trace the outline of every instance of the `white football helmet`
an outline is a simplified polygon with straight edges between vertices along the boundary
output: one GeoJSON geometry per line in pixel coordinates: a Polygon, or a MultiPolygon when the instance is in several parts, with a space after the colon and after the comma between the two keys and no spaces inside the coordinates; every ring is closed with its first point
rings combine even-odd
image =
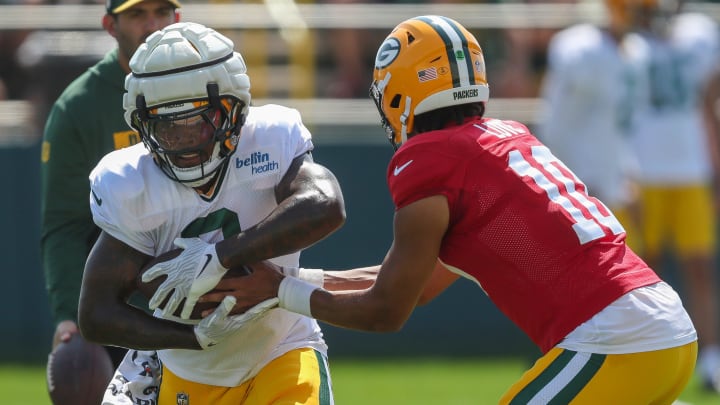
{"type": "Polygon", "coordinates": [[[153,154],[156,162],[165,174],[174,180],[192,187],[197,187],[207,183],[218,170],[225,170],[230,157],[235,151],[241,128],[247,115],[251,99],[250,92],[250,82],[242,56],[234,50],[234,44],[230,39],[209,28],[196,23],[183,22],[170,25],[152,34],[137,50],[130,61],[131,73],[126,77],[125,84],[126,91],[123,101],[126,122],[138,131],[145,145],[153,154]],[[199,153],[201,157],[201,163],[188,167],[179,167],[171,159],[199,153]],[[178,142],[181,136],[207,137],[208,141],[190,148],[182,146],[184,142],[178,142]],[[212,151],[208,156],[209,142],[215,143],[212,151]],[[182,131],[192,133],[183,136],[182,131]]]}

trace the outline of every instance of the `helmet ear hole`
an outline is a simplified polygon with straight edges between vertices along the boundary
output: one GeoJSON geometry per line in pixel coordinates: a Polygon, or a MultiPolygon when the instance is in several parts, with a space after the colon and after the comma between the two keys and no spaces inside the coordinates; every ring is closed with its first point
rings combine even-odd
{"type": "Polygon", "coordinates": [[[395,94],[395,95],[391,101],[390,103],[390,107],[393,108],[399,108],[400,104],[400,102],[402,98],[400,94],[395,94]]]}

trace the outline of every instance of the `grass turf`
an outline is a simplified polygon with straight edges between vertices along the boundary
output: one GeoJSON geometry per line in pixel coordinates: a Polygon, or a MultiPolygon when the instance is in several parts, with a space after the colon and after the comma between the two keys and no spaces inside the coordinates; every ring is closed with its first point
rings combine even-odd
{"type": "MultiPolygon", "coordinates": [[[[336,405],[364,405],[368,404],[389,405],[446,405],[495,404],[507,387],[521,375],[528,363],[523,359],[469,359],[465,360],[451,359],[361,359],[331,358],[330,363],[336,405]]],[[[46,390],[44,365],[24,365],[0,364],[0,391],[3,405],[51,405],[46,390]]],[[[702,391],[698,381],[693,379],[680,399],[684,404],[701,405],[720,404],[720,396],[702,391]]]]}

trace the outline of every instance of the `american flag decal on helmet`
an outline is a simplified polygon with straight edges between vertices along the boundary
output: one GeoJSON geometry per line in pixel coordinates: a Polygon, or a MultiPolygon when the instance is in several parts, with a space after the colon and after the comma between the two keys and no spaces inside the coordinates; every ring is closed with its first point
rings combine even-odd
{"type": "Polygon", "coordinates": [[[453,87],[458,87],[471,85],[475,85],[475,76],[473,73],[474,68],[468,45],[467,39],[458,26],[454,21],[448,18],[440,16],[424,16],[416,18],[431,26],[435,30],[445,43],[453,80],[453,87]]]}
{"type": "Polygon", "coordinates": [[[432,68],[425,69],[417,72],[417,77],[418,75],[419,82],[425,82],[430,80],[437,79],[438,76],[437,71],[435,67],[430,67],[432,68]]]}

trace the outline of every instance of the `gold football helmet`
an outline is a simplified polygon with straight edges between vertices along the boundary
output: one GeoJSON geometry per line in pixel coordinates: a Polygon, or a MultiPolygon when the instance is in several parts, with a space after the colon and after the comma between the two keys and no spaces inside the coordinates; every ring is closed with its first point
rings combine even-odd
{"type": "Polygon", "coordinates": [[[633,10],[639,8],[653,8],[657,6],[658,0],[605,0],[610,24],[614,26],[619,27],[625,30],[629,29],[633,24],[633,10]]]}
{"type": "Polygon", "coordinates": [[[679,10],[682,4],[682,0],[605,0],[610,24],[615,27],[625,31],[645,25],[649,28],[654,24],[660,24],[660,25],[679,10]]]}
{"type": "Polygon", "coordinates": [[[413,130],[414,117],[425,112],[451,106],[477,102],[488,102],[489,92],[483,55],[480,45],[473,35],[457,22],[449,18],[431,15],[417,17],[404,21],[394,28],[381,45],[377,53],[370,96],[376,104],[381,116],[381,121],[393,146],[397,148],[413,130]]]}

